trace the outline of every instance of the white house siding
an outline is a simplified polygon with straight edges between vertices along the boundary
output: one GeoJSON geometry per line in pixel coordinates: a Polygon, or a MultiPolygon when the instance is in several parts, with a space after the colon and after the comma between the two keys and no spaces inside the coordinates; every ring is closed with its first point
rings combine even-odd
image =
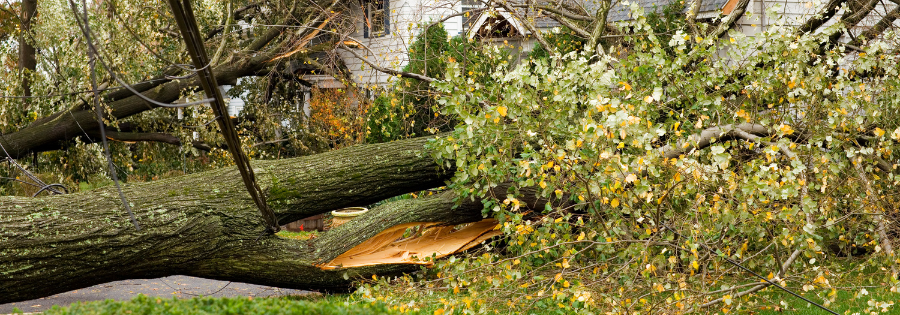
{"type": "MultiPolygon", "coordinates": [[[[368,48],[355,49],[356,53],[369,61],[382,67],[399,70],[408,63],[408,49],[417,34],[421,31],[421,25],[437,21],[461,11],[460,0],[390,0],[389,5],[390,17],[389,22],[390,34],[381,37],[371,38],[364,38],[364,26],[362,18],[357,24],[357,32],[351,35],[356,40],[368,48]]],[[[390,75],[374,70],[361,60],[357,59],[350,52],[343,51],[339,52],[351,71],[354,81],[362,87],[372,89],[386,86],[392,80],[390,75]]],[[[443,23],[449,35],[453,36],[462,32],[462,17],[458,16],[449,19],[443,23]]],[[[362,17],[364,12],[360,9],[352,14],[362,17]]]]}
{"type": "MultiPolygon", "coordinates": [[[[826,0],[811,1],[799,0],[752,0],[748,6],[747,13],[735,23],[734,30],[750,37],[765,31],[772,31],[774,27],[779,26],[778,31],[787,34],[792,34],[795,29],[823,10],[826,0]],[[777,13],[773,16],[765,14],[766,10],[773,10],[777,13]]],[[[879,21],[885,14],[897,5],[891,4],[886,7],[881,3],[851,31],[857,36],[879,21]]],[[[759,52],[755,50],[734,54],[722,48],[716,55],[735,66],[741,66],[744,59],[759,52]]],[[[839,10],[836,15],[817,30],[821,32],[829,26],[835,24],[844,13],[844,10],[839,10]]],[[[846,43],[850,40],[846,35],[840,40],[846,43]]],[[[723,39],[728,40],[729,34],[723,39]]]]}
{"type": "MultiPolygon", "coordinates": [[[[748,6],[748,11],[753,15],[749,17],[745,16],[738,20],[734,29],[751,36],[766,30],[773,25],[796,26],[802,25],[805,21],[819,13],[828,1],[822,0],[811,1],[801,0],[753,0],[748,6]],[[764,14],[767,9],[774,9],[777,14],[775,18],[764,14]]],[[[852,30],[855,35],[860,33],[875,24],[897,5],[883,1],[852,30]]],[[[845,12],[841,10],[819,30],[835,23],[845,12]]]]}

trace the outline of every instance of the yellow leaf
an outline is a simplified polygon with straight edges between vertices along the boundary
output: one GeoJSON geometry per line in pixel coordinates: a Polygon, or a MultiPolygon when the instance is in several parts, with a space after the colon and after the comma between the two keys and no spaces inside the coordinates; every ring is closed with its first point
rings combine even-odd
{"type": "Polygon", "coordinates": [[[624,89],[629,91],[633,89],[632,88],[631,85],[626,82],[622,81],[621,80],[620,85],[622,85],[624,89]]]}
{"type": "Polygon", "coordinates": [[[885,131],[883,129],[875,127],[874,134],[878,137],[882,137],[885,133],[885,131]]]}
{"type": "Polygon", "coordinates": [[[619,202],[618,198],[614,198],[610,203],[611,207],[616,208],[614,207],[618,207],[619,203],[619,202]]]}
{"type": "Polygon", "coordinates": [[[443,309],[439,309],[435,310],[433,314],[436,315],[441,315],[445,313],[445,310],[443,309]]]}
{"type": "Polygon", "coordinates": [[[780,129],[785,135],[789,135],[793,133],[794,133],[794,131],[791,126],[784,124],[780,127],[780,129]]]}
{"type": "Polygon", "coordinates": [[[571,285],[570,284],[567,280],[563,282],[563,286],[567,288],[571,285]]]}
{"type": "Polygon", "coordinates": [[[507,114],[507,107],[503,106],[499,106],[497,109],[498,113],[502,116],[505,117],[507,114]]]}
{"type": "Polygon", "coordinates": [[[653,102],[653,97],[648,95],[649,96],[645,96],[643,100],[644,102],[648,103],[648,104],[653,102]]]}

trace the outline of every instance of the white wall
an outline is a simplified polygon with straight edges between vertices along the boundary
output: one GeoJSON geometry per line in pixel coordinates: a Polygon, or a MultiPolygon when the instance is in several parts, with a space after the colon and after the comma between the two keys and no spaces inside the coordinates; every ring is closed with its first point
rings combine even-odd
{"type": "MultiPolygon", "coordinates": [[[[773,24],[780,23],[789,26],[798,26],[817,14],[824,8],[827,0],[806,1],[802,0],[752,0],[747,11],[752,13],[751,17],[743,17],[735,24],[735,29],[751,36],[765,30],[773,24]],[[773,9],[777,14],[775,19],[765,14],[766,9],[773,9]]],[[[887,12],[896,7],[896,3],[882,2],[851,31],[855,34],[859,34],[878,22],[887,12]]],[[[834,24],[844,14],[844,10],[840,10],[824,26],[819,28],[820,31],[825,27],[834,24]]],[[[899,25],[896,21],[895,25],[899,25]]]]}
{"type": "MultiPolygon", "coordinates": [[[[364,45],[369,49],[356,49],[355,52],[369,61],[383,67],[399,70],[408,63],[408,48],[420,30],[420,24],[430,23],[461,11],[460,0],[391,0],[389,4],[390,16],[390,35],[374,38],[364,38],[364,27],[361,17],[357,24],[357,32],[351,36],[364,45]]],[[[384,87],[390,82],[391,76],[374,70],[363,62],[347,52],[342,51],[341,55],[351,71],[354,80],[363,87],[372,88],[384,87]]],[[[444,22],[445,28],[451,37],[462,32],[462,16],[456,16],[444,22]]],[[[358,8],[353,14],[362,17],[364,12],[358,8]]]]}

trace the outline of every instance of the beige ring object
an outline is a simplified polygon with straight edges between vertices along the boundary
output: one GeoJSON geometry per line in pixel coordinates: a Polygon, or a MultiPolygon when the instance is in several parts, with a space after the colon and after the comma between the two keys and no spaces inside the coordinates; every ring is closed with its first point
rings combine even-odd
{"type": "Polygon", "coordinates": [[[369,209],[362,207],[349,207],[332,211],[331,213],[333,217],[332,221],[331,228],[334,228],[347,222],[358,216],[359,216],[369,211],[369,209]]]}

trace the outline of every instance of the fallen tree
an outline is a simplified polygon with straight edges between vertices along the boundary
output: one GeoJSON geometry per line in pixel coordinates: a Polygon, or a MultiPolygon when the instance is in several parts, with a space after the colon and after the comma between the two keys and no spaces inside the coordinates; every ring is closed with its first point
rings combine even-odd
{"type": "MultiPolygon", "coordinates": [[[[179,274],[303,289],[346,290],[352,281],[375,274],[393,274],[420,268],[414,263],[345,267],[328,263],[340,255],[391,227],[406,224],[452,225],[482,220],[480,201],[470,201],[457,207],[452,192],[422,198],[393,202],[373,209],[367,214],[309,241],[298,241],[267,234],[236,170],[226,168],[164,180],[127,185],[124,189],[142,226],[137,232],[128,220],[112,187],[79,193],[40,198],[0,197],[0,272],[5,280],[0,285],[0,303],[25,300],[120,279],[157,277],[179,274]]],[[[426,137],[383,144],[357,146],[312,156],[275,161],[255,161],[253,165],[260,184],[269,196],[269,203],[282,223],[344,207],[367,205],[396,195],[441,186],[451,175],[422,153],[426,137]]],[[[471,239],[487,236],[483,230],[471,239]]],[[[481,223],[492,231],[494,225],[481,223]]]]}

